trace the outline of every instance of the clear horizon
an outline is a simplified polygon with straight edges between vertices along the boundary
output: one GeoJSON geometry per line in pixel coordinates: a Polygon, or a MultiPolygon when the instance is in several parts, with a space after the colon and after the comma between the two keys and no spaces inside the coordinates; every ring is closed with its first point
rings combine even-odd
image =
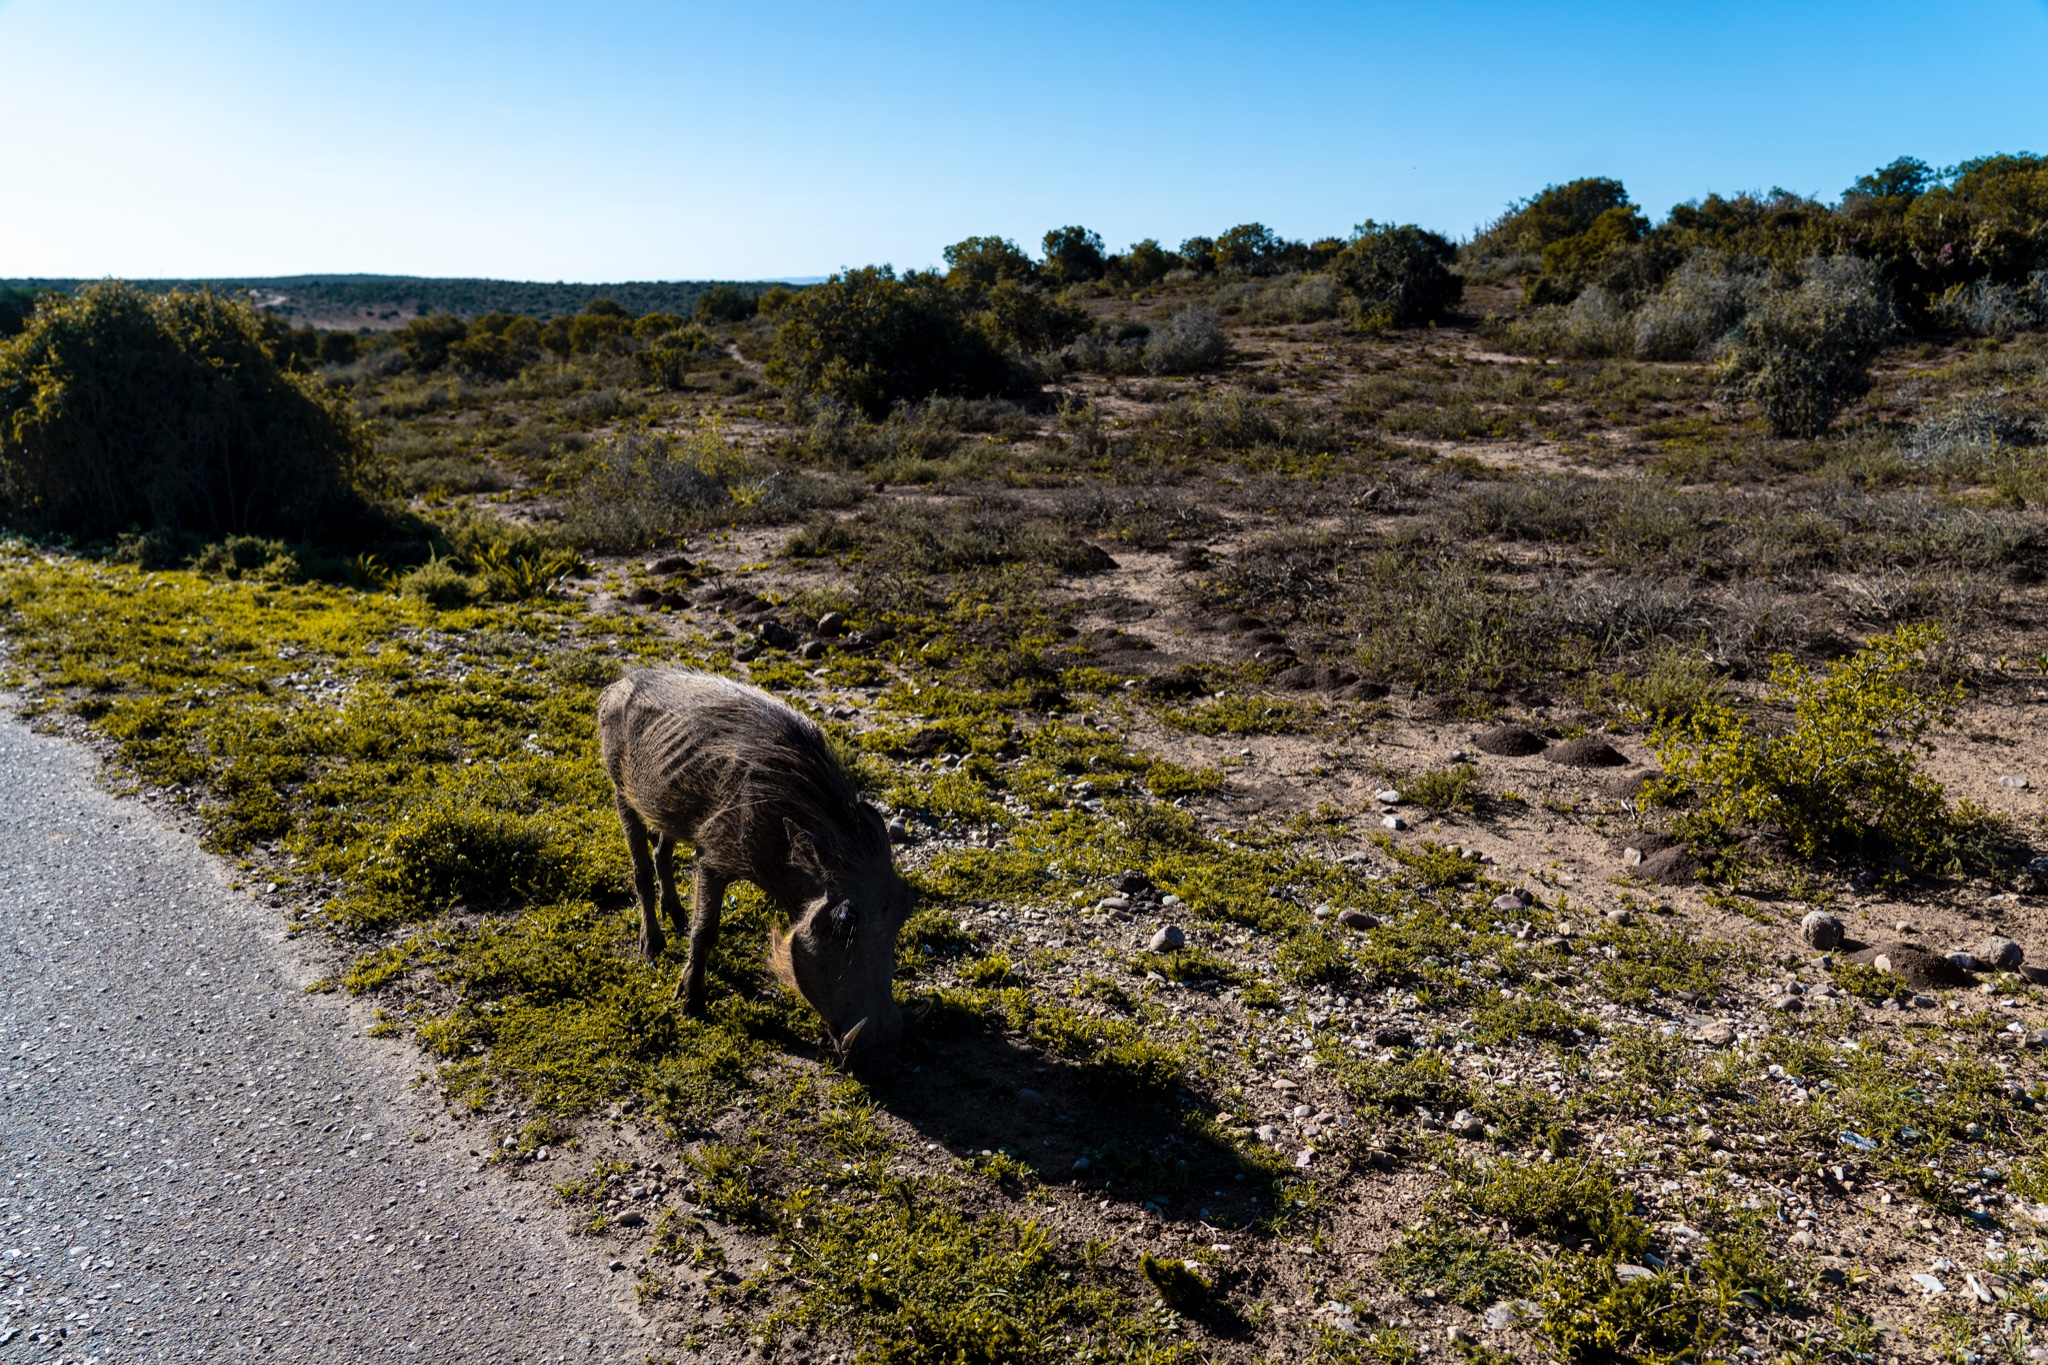
{"type": "Polygon", "coordinates": [[[2048,3],[2038,0],[1920,6],[1726,4],[1665,11],[1603,3],[1539,10],[1501,5],[1124,5],[964,11],[932,5],[710,7],[607,0],[581,6],[364,3],[344,16],[314,5],[198,0],[175,13],[131,0],[0,0],[1,139],[0,277],[214,278],[353,273],[571,281],[804,278],[869,263],[934,266],[945,244],[975,234],[1007,235],[1035,251],[1046,229],[1079,222],[1119,249],[1144,236],[1173,244],[1254,220],[1296,239],[1342,234],[1364,219],[1411,221],[1462,237],[1542,186],[1592,174],[1619,177],[1653,218],[1699,195],[1779,187],[1832,200],[1857,176],[1902,154],[1943,166],[1974,155],[2048,149],[2048,3]]]}

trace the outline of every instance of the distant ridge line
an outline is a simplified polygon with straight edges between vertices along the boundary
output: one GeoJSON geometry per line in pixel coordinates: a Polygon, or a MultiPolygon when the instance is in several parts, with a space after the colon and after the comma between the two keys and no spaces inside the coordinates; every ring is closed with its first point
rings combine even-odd
{"type": "MultiPolygon", "coordinates": [[[[812,284],[822,277],[743,281],[630,281],[610,283],[575,283],[339,273],[283,276],[129,280],[132,285],[151,292],[202,289],[255,296],[251,300],[299,324],[333,328],[391,328],[423,313],[448,312],[467,319],[489,312],[517,313],[544,318],[578,313],[593,299],[608,298],[638,315],[653,312],[692,313],[699,295],[721,283],[758,293],[779,284],[812,284]]],[[[72,278],[0,278],[0,288],[69,293],[96,281],[72,278]]]]}

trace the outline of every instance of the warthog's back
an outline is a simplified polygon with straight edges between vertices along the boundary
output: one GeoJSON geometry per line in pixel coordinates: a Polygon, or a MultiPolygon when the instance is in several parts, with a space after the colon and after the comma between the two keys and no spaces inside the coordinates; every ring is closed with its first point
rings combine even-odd
{"type": "MultiPolygon", "coordinates": [[[[635,670],[604,690],[598,707],[600,741],[606,768],[619,794],[651,827],[695,844],[701,856],[737,871],[762,858],[779,858],[786,843],[782,821],[787,816],[843,857],[872,851],[854,846],[866,843],[854,784],[816,724],[766,693],[730,680],[696,672],[635,670]]],[[[886,835],[879,853],[887,857],[886,835]]]]}

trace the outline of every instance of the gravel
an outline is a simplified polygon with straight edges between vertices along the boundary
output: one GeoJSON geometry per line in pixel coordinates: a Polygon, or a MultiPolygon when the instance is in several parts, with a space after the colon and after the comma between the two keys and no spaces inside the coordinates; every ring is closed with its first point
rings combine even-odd
{"type": "Polygon", "coordinates": [[[7,1183],[0,1195],[0,1317],[21,1358],[119,1362],[265,1354],[284,1360],[640,1361],[649,1353],[645,1326],[613,1297],[631,1287],[559,1232],[544,1189],[481,1171],[466,1136],[408,1090],[418,1059],[406,1045],[362,1039],[345,997],[306,995],[298,984],[316,974],[284,936],[278,913],[227,889],[225,869],[137,801],[116,801],[96,787],[91,755],[0,714],[0,926],[6,986],[0,1009],[7,1093],[0,1142],[7,1183]]]}

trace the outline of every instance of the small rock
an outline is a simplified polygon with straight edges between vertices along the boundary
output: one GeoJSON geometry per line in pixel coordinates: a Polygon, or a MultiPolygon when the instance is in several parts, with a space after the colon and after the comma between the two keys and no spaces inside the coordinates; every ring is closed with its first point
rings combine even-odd
{"type": "Polygon", "coordinates": [[[1645,857],[1637,870],[1638,875],[1655,884],[1677,887],[1691,886],[1696,882],[1703,865],[1699,859],[1682,845],[1675,845],[1645,857]]]}
{"type": "Polygon", "coordinates": [[[1283,1093],[1293,1092],[1299,1090],[1299,1084],[1291,1079],[1280,1078],[1271,1083],[1274,1089],[1283,1093]]]}
{"type": "Polygon", "coordinates": [[[1073,1171],[1079,1173],[1088,1171],[1091,1167],[1090,1158],[1084,1157],[1077,1158],[1072,1167],[1073,1171]]]}
{"type": "Polygon", "coordinates": [[[1917,994],[1912,997],[1912,1003],[1916,1008],[1935,1008],[1939,1002],[1935,997],[1924,994],[1917,994]]]}
{"type": "Polygon", "coordinates": [[[645,1222],[644,1215],[637,1211],[629,1210],[620,1214],[616,1220],[618,1226],[630,1228],[642,1226],[645,1222]]]}
{"type": "MultiPolygon", "coordinates": [[[[1901,936],[1910,936],[1913,932],[1913,927],[1910,921],[1900,921],[1895,923],[1895,932],[1901,936]]],[[[1874,882],[1876,874],[1870,874],[1874,882]]],[[[1866,874],[1858,873],[1859,878],[1866,874]]]]}
{"type": "Polygon", "coordinates": [[[1337,914],[1337,922],[1347,928],[1360,931],[1369,930],[1378,927],[1381,922],[1376,916],[1356,909],[1347,909],[1337,914]]]}
{"type": "Polygon", "coordinates": [[[2031,984],[2042,985],[2048,985],[2048,968],[2032,965],[2023,965],[2018,968],[2019,976],[2031,984]]]}
{"type": "Polygon", "coordinates": [[[1694,1032],[1693,1036],[1696,1041],[1715,1047],[1724,1047],[1732,1045],[1736,1037],[1736,1032],[1732,1023],[1724,1020],[1716,1020],[1703,1025],[1694,1032]]]}
{"type": "Polygon", "coordinates": [[[816,624],[815,633],[822,638],[835,638],[844,631],[846,618],[842,612],[830,611],[823,615],[816,624]]]}
{"type": "Polygon", "coordinates": [[[1173,907],[1183,904],[1182,899],[1176,894],[1168,893],[1161,898],[1160,904],[1164,907],[1173,907]]]}
{"type": "Polygon", "coordinates": [[[1313,1149],[1304,1149],[1297,1152],[1292,1163],[1298,1169],[1306,1169],[1312,1164],[1315,1154],[1313,1149]]]}
{"type": "Polygon", "coordinates": [[[1396,1026],[1386,1026],[1374,1030],[1373,1039],[1376,1046],[1383,1048],[1399,1048],[1411,1046],[1413,1042],[1413,1035],[1407,1028],[1396,1026]]]}
{"type": "Polygon", "coordinates": [[[1509,892],[1495,898],[1492,905],[1495,910],[1512,913],[1527,909],[1532,901],[1520,892],[1509,892]]]}
{"type": "Polygon", "coordinates": [[[892,843],[902,843],[908,841],[909,835],[907,827],[901,819],[894,819],[888,822],[887,833],[892,843]]]}
{"type": "Polygon", "coordinates": [[[1643,860],[1645,855],[1640,849],[1633,847],[1626,847],[1623,852],[1622,859],[1624,866],[1631,867],[1639,866],[1643,860]]]}
{"type": "Polygon", "coordinates": [[[2020,790],[2027,789],[2030,785],[2029,779],[2022,776],[2004,776],[1999,779],[2001,786],[2011,789],[2020,790]]]}
{"type": "Polygon", "coordinates": [[[1377,802],[1387,805],[1398,805],[1402,800],[1402,792],[1392,788],[1375,791],[1374,798],[1377,802]]]}
{"type": "Polygon", "coordinates": [[[1788,993],[1776,997],[1769,1003],[1772,1009],[1779,1012],[1790,1013],[1802,1012],[1804,1003],[1800,996],[1788,993]]]}
{"type": "Polygon", "coordinates": [[[1817,950],[1826,951],[1838,947],[1844,938],[1844,926],[1836,917],[1824,911],[1816,910],[1808,913],[1801,921],[1801,934],[1807,944],[1817,950]]]}
{"type": "Polygon", "coordinates": [[[1404,830],[1408,828],[1407,822],[1397,815],[1387,815],[1382,818],[1381,823],[1384,828],[1393,831],[1404,830]]]}
{"type": "Polygon", "coordinates": [[[1477,1137],[1484,1135],[1485,1127],[1483,1120],[1467,1111],[1460,1110],[1454,1117],[1448,1126],[1450,1132],[1458,1136],[1477,1137]]]}
{"type": "Polygon", "coordinates": [[[786,648],[796,641],[793,633],[779,622],[769,621],[761,626],[759,633],[763,642],[772,648],[786,648]]]}
{"type": "Polygon", "coordinates": [[[1487,1331],[1500,1332],[1511,1330],[1524,1321],[1531,1320],[1540,1314],[1540,1310],[1527,1300],[1512,1300],[1496,1303],[1486,1311],[1483,1321],[1487,1331]]]}
{"type": "Polygon", "coordinates": [[[749,643],[734,650],[732,656],[735,662],[746,663],[758,658],[761,652],[760,645],[749,643]]]}
{"type": "Polygon", "coordinates": [[[648,573],[658,576],[667,576],[690,571],[694,566],[688,558],[681,554],[671,554],[649,561],[645,566],[648,573]]]}
{"type": "Polygon", "coordinates": [[[1793,1234],[1789,1240],[1792,1245],[1803,1250],[1812,1250],[1817,1244],[1817,1240],[1810,1230],[1800,1229],[1793,1234]]]}
{"type": "Polygon", "coordinates": [[[1148,950],[1154,953],[1177,951],[1185,946],[1186,941],[1184,931],[1177,926],[1167,925],[1156,931],[1149,941],[1148,950]]]}
{"type": "Polygon", "coordinates": [[[1945,1287],[1938,1279],[1931,1275],[1924,1273],[1916,1273],[1910,1277],[1913,1282],[1920,1287],[1929,1298],[1946,1292],[1945,1287]]]}
{"type": "Polygon", "coordinates": [[[1978,960],[1974,955],[1966,951],[1955,951],[1946,955],[1948,961],[1967,972],[1976,972],[1979,968],[1978,960]]]}
{"type": "Polygon", "coordinates": [[[1446,755],[1447,760],[1454,763],[1466,761],[1469,756],[1466,750],[1454,748],[1448,751],[1446,755]]]}
{"type": "Polygon", "coordinates": [[[1255,1129],[1255,1136],[1263,1143],[1271,1144],[1277,1140],[1280,1135],[1280,1129],[1270,1124],[1262,1124],[1255,1129]]]}
{"type": "Polygon", "coordinates": [[[1018,1099],[1030,1103],[1043,1105],[1047,1103],[1046,1098],[1042,1093],[1030,1088],[1020,1088],[1015,1092],[1018,1099]]]}
{"type": "Polygon", "coordinates": [[[625,1263],[617,1259],[612,1259],[608,1264],[608,1270],[615,1273],[625,1269],[625,1263]]]}
{"type": "Polygon", "coordinates": [[[1614,1268],[1616,1278],[1624,1284],[1636,1281],[1654,1279],[1656,1275],[1655,1271],[1645,1266],[1628,1263],[1617,1263],[1614,1268]]]}
{"type": "Polygon", "coordinates": [[[805,660],[814,661],[823,657],[827,651],[827,646],[822,640],[811,640],[802,644],[798,650],[799,657],[805,660]]]}
{"type": "Polygon", "coordinates": [[[1126,895],[1136,895],[1153,889],[1153,882],[1145,872],[1135,870],[1126,872],[1118,878],[1116,884],[1118,891],[1126,895]]]}
{"type": "Polygon", "coordinates": [[[1125,896],[1111,896],[1103,898],[1096,903],[1095,907],[1096,913],[1107,913],[1128,911],[1131,907],[1131,900],[1125,896]]]}
{"type": "Polygon", "coordinates": [[[1985,970],[2012,970],[2021,966],[2024,960],[2024,950],[2015,940],[1999,935],[1991,935],[1977,945],[1973,955],[1985,970]]]}
{"type": "Polygon", "coordinates": [[[1607,912],[1604,917],[1606,922],[1619,926],[1625,926],[1631,923],[1633,919],[1632,913],[1627,908],[1618,908],[1607,912]]]}
{"type": "Polygon", "coordinates": [[[1297,1119],[1306,1119],[1314,1116],[1315,1110],[1312,1105],[1302,1104],[1294,1107],[1290,1112],[1290,1117],[1297,1119]]]}

